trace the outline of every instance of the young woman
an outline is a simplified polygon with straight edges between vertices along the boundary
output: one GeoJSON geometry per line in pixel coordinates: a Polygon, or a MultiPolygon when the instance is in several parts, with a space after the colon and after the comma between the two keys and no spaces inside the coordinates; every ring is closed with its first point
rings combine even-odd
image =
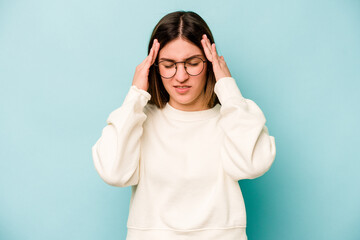
{"type": "Polygon", "coordinates": [[[218,56],[211,31],[203,19],[194,12],[177,11],[164,16],[154,28],[149,44],[148,55],[136,69],[132,84],[122,105],[110,114],[101,136],[92,149],[93,158],[96,170],[104,181],[111,185],[121,187],[132,186],[132,191],[127,228],[127,240],[173,240],[177,239],[200,240],[246,240],[246,215],[243,197],[238,183],[239,179],[252,179],[263,175],[272,165],[276,153],[274,137],[269,135],[264,115],[256,103],[243,97],[234,79],[231,75],[223,56],[218,56]]]}

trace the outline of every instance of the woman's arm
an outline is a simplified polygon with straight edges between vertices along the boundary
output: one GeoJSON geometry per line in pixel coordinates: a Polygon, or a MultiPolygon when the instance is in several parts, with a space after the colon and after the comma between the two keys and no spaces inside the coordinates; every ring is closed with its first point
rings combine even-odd
{"type": "Polygon", "coordinates": [[[102,135],[101,136],[92,148],[93,162],[98,173],[105,182],[113,186],[124,187],[138,184],[139,178],[140,141],[143,131],[143,127],[142,126],[147,117],[143,110],[143,109],[151,97],[149,93],[132,85],[121,107],[113,111],[109,116],[107,120],[107,124],[102,131],[102,135]]]}
{"type": "Polygon", "coordinates": [[[275,138],[269,135],[268,129],[265,125],[266,120],[263,113],[256,103],[249,99],[245,99],[242,95],[233,77],[225,77],[220,79],[216,82],[214,90],[217,95],[222,106],[220,110],[221,117],[219,123],[224,133],[224,137],[221,149],[222,164],[225,172],[234,180],[247,179],[252,179],[263,175],[271,166],[275,158],[276,153],[275,138]]]}

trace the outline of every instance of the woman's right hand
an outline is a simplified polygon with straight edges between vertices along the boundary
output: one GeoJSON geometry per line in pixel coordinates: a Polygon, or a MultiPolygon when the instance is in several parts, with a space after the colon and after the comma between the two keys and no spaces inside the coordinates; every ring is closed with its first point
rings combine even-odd
{"type": "Polygon", "coordinates": [[[152,47],[150,50],[149,55],[145,58],[143,62],[136,67],[136,69],[133,80],[132,85],[134,85],[138,88],[147,91],[149,86],[149,83],[148,78],[150,66],[154,63],[158,53],[160,47],[160,43],[155,39],[154,39],[152,47]]]}

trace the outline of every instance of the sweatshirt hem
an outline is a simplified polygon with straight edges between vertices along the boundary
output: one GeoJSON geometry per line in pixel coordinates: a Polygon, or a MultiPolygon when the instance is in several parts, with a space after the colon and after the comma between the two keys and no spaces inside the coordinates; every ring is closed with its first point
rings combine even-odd
{"type": "Polygon", "coordinates": [[[246,226],[239,226],[219,228],[211,228],[191,229],[183,230],[167,228],[141,228],[128,226],[128,228],[126,240],[189,240],[236,240],[247,240],[246,230],[246,226]]]}
{"type": "Polygon", "coordinates": [[[215,227],[207,228],[189,229],[182,229],[164,228],[153,228],[155,227],[149,228],[143,228],[139,227],[127,226],[128,229],[145,230],[165,230],[169,231],[186,232],[198,231],[211,230],[225,230],[237,228],[246,228],[246,226],[242,225],[238,225],[240,226],[222,227],[215,227]]]}

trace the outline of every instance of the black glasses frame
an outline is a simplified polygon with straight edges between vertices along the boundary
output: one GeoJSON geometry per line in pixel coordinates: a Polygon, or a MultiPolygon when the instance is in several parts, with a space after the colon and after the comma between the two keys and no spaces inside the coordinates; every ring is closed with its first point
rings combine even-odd
{"type": "Polygon", "coordinates": [[[207,61],[208,60],[204,60],[201,58],[197,57],[193,57],[191,58],[190,58],[184,61],[178,62],[173,62],[175,65],[175,71],[174,75],[173,75],[170,77],[165,77],[160,74],[159,65],[160,63],[166,61],[170,61],[168,60],[164,60],[159,62],[158,64],[154,63],[154,64],[156,67],[156,69],[160,76],[164,78],[169,79],[175,76],[177,72],[177,63],[184,63],[184,66],[186,73],[190,75],[191,76],[196,76],[202,73],[203,69],[204,71],[205,64],[207,61]],[[195,58],[200,59],[203,63],[203,67],[199,74],[193,75],[187,72],[186,65],[185,66],[186,62],[187,61],[193,59],[195,58]]]}

